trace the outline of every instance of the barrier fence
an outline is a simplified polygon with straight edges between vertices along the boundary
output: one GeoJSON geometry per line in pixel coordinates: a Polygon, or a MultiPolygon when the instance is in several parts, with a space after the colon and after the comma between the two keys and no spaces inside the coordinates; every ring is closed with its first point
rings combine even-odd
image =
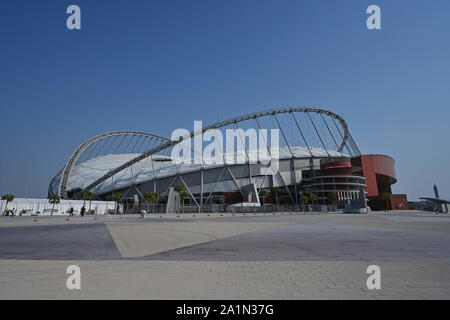
{"type": "Polygon", "coordinates": [[[143,203],[138,206],[129,207],[124,209],[124,214],[129,214],[138,213],[143,209],[150,214],[160,214],[171,213],[184,214],[213,213],[260,213],[283,212],[301,212],[305,213],[310,212],[320,212],[324,213],[329,212],[340,212],[336,205],[300,205],[296,206],[290,205],[275,205],[269,204],[262,206],[234,206],[217,204],[198,206],[187,205],[179,207],[171,212],[166,212],[167,205],[163,204],[147,205],[143,203]]]}
{"type": "MultiPolygon", "coordinates": [[[[68,215],[70,207],[74,209],[74,215],[79,215],[82,206],[85,205],[86,214],[95,214],[100,215],[107,214],[108,212],[113,212],[116,207],[115,201],[91,201],[75,200],[60,200],[60,203],[53,206],[47,199],[17,198],[10,202],[6,205],[6,201],[0,199],[0,215],[11,215],[14,208],[15,210],[15,215],[19,216],[22,215],[68,215]],[[88,212],[89,208],[91,209],[91,213],[88,212]]],[[[122,206],[120,206],[120,211],[122,206]]]]}
{"type": "MultiPolygon", "coordinates": [[[[198,206],[194,205],[181,205],[176,209],[172,208],[171,212],[167,212],[167,204],[141,204],[137,205],[126,205],[118,204],[118,213],[123,214],[136,214],[145,209],[148,214],[166,214],[164,213],[189,214],[228,213],[260,213],[283,212],[320,212],[324,213],[329,212],[341,212],[335,205],[282,205],[266,204],[263,206],[238,206],[218,204],[214,204],[198,206]]],[[[89,201],[77,200],[63,200],[54,206],[45,199],[30,199],[18,198],[13,201],[8,203],[7,212],[5,212],[6,201],[0,201],[0,215],[11,214],[10,211],[15,208],[15,215],[68,215],[70,207],[74,208],[74,214],[79,216],[81,207],[85,204],[86,215],[92,214],[101,215],[109,213],[114,214],[116,206],[115,202],[111,201],[93,201],[89,206],[89,201]],[[91,206],[91,213],[87,212],[91,206]]]]}

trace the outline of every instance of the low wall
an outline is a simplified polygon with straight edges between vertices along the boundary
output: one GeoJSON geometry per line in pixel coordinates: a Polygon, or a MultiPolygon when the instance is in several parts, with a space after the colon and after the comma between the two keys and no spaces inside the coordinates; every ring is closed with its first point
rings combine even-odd
{"type": "MultiPolygon", "coordinates": [[[[13,201],[8,203],[7,209],[9,210],[16,209],[16,215],[38,215],[51,215],[53,205],[48,202],[48,199],[20,198],[15,198],[13,201]]],[[[80,210],[84,203],[84,200],[60,200],[60,204],[55,204],[53,215],[68,215],[68,211],[72,206],[74,209],[74,214],[79,215],[80,210]]],[[[96,214],[102,215],[107,213],[108,210],[115,210],[115,202],[111,201],[91,201],[91,209],[96,214]]],[[[6,203],[6,201],[0,200],[0,215],[4,214],[6,203]]],[[[87,212],[89,208],[89,201],[86,201],[85,206],[87,212]]],[[[121,206],[118,211],[122,211],[121,206]]]]}

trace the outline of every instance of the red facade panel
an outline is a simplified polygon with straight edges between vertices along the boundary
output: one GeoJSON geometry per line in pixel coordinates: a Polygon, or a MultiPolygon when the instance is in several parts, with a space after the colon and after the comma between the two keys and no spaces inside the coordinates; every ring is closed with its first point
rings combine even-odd
{"type": "Polygon", "coordinates": [[[366,179],[367,192],[369,197],[374,196],[378,196],[384,192],[391,192],[390,185],[396,182],[395,163],[394,159],[385,155],[363,155],[352,159],[352,164],[355,166],[361,166],[363,171],[364,176],[366,179]]]}
{"type": "Polygon", "coordinates": [[[405,194],[394,194],[390,200],[391,200],[391,206],[392,210],[408,210],[408,203],[407,198],[405,194]]]}
{"type": "Polygon", "coordinates": [[[321,163],[321,171],[322,175],[352,175],[352,166],[350,161],[344,161],[340,160],[342,161],[338,161],[323,163],[321,163]]]}

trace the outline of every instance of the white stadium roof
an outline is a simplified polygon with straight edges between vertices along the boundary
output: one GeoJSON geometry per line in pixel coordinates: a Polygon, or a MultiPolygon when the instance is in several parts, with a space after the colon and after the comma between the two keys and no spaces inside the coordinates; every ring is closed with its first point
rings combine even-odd
{"type": "MultiPolygon", "coordinates": [[[[113,190],[113,183],[115,189],[120,189],[135,184],[141,183],[158,178],[172,176],[178,173],[185,173],[200,170],[200,164],[188,163],[177,163],[168,157],[155,155],[153,158],[149,157],[144,159],[130,167],[116,174],[113,179],[109,179],[102,183],[92,190],[99,195],[113,190]]],[[[80,164],[75,165],[70,176],[68,186],[68,190],[83,189],[93,181],[101,177],[109,171],[135,158],[138,154],[110,154],[94,158],[80,164]]],[[[346,155],[336,151],[319,148],[310,148],[311,154],[307,147],[292,146],[291,150],[296,158],[310,158],[312,153],[313,157],[346,156],[346,155]]],[[[288,159],[292,157],[288,147],[284,146],[279,148],[279,159],[288,159]]],[[[203,165],[203,168],[221,167],[224,164],[218,163],[219,164],[203,165]]],[[[248,151],[250,157],[258,151],[248,151]]],[[[212,161],[208,162],[205,158],[204,163],[212,163],[212,161]]],[[[266,150],[260,149],[262,155],[266,150]]],[[[245,154],[240,155],[245,159],[245,154]]]]}

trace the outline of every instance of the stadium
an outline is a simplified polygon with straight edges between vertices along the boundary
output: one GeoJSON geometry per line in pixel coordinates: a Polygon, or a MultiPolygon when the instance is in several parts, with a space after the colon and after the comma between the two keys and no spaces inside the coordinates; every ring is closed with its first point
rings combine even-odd
{"type": "Polygon", "coordinates": [[[205,212],[226,210],[230,207],[257,207],[275,205],[295,210],[305,205],[305,196],[315,195],[310,204],[324,210],[332,206],[336,209],[365,210],[370,197],[380,197],[379,190],[367,193],[367,186],[390,192],[390,185],[396,182],[393,158],[381,155],[362,155],[344,119],[336,113],[323,109],[307,107],[289,107],[248,114],[202,127],[194,124],[194,130],[176,129],[170,139],[152,133],[128,131],[118,131],[101,134],[84,141],[73,153],[60,171],[50,182],[48,196],[58,194],[64,199],[79,199],[83,189],[92,191],[98,200],[110,200],[113,193],[121,193],[124,198],[124,210],[131,212],[148,203],[144,196],[146,192],[158,193],[159,197],[157,208],[158,212],[172,212],[180,201],[174,187],[182,185],[189,196],[181,201],[187,212],[205,212]],[[251,130],[256,131],[257,143],[252,142],[251,130]],[[375,173],[367,177],[366,172],[375,173]],[[225,150],[225,144],[232,147],[225,150]],[[205,156],[207,148],[210,156],[205,156]],[[222,138],[226,136],[226,143],[222,138]]]}

